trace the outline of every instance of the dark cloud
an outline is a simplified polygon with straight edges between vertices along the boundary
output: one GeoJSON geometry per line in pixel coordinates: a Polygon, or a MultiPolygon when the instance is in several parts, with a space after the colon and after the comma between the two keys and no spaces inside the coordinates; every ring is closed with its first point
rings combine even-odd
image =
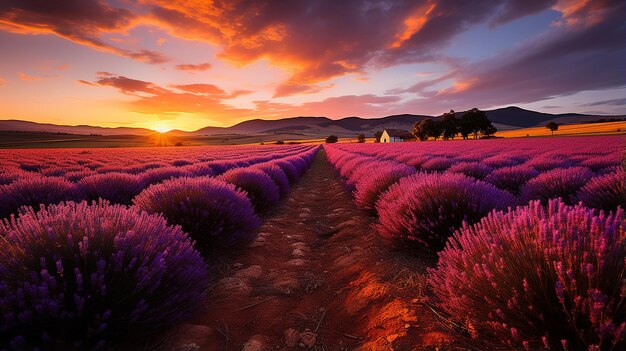
{"type": "Polygon", "coordinates": [[[534,0],[530,1],[526,0],[509,0],[500,5],[499,10],[491,21],[492,26],[500,25],[525,16],[535,14],[552,7],[557,3],[557,0],[534,0]]]}
{"type": "Polygon", "coordinates": [[[104,1],[94,0],[69,0],[57,1],[35,0],[5,0],[0,3],[0,28],[19,33],[54,34],[77,43],[92,47],[98,50],[115,54],[151,64],[165,63],[168,59],[158,52],[144,49],[134,50],[123,49],[109,44],[100,39],[103,32],[122,32],[136,25],[137,14],[127,9],[115,8],[104,1]]]}
{"type": "MultiPolygon", "coordinates": [[[[443,59],[439,50],[455,35],[473,24],[484,21],[502,10],[490,0],[463,2],[452,0],[427,0],[423,1],[407,0],[390,1],[376,0],[303,0],[281,1],[222,0],[209,3],[198,1],[194,2],[178,0],[153,0],[151,12],[153,18],[172,33],[180,37],[217,43],[223,47],[220,57],[238,64],[246,64],[265,57],[272,62],[293,72],[292,76],[279,86],[275,93],[275,97],[317,92],[327,87],[318,83],[349,73],[360,73],[372,67],[384,67],[403,62],[424,62],[443,59]]],[[[509,12],[517,6],[510,6],[509,12]]]]}
{"type": "Polygon", "coordinates": [[[166,92],[167,90],[153,83],[129,78],[112,74],[108,72],[99,72],[96,84],[106,86],[114,87],[126,94],[131,94],[144,93],[156,95],[166,92]]]}
{"type": "Polygon", "coordinates": [[[592,103],[582,104],[581,106],[589,107],[596,106],[602,106],[606,105],[615,106],[621,106],[626,105],[626,98],[620,98],[618,99],[606,100],[594,102],[592,103]]]}
{"type": "MultiPolygon", "coordinates": [[[[313,93],[332,87],[328,80],[348,74],[360,74],[401,63],[435,62],[447,64],[449,71],[439,77],[417,81],[410,88],[389,90],[390,101],[378,104],[370,102],[377,96],[344,96],[339,100],[369,114],[383,111],[392,112],[423,111],[425,106],[432,112],[471,107],[531,102],[582,91],[626,86],[626,22],[624,16],[626,5],[623,0],[547,0],[543,1],[493,0],[460,1],[456,0],[264,0],[145,0],[141,2],[111,2],[93,0],[29,1],[6,0],[0,3],[0,28],[22,33],[51,33],[94,48],[149,63],[162,63],[167,59],[157,52],[141,49],[128,50],[103,42],[102,33],[125,33],[139,25],[159,26],[173,36],[220,45],[219,57],[237,65],[244,65],[264,58],[292,73],[276,87],[275,97],[313,93]],[[481,22],[495,26],[549,9],[559,12],[561,16],[541,35],[482,61],[469,63],[444,55],[443,51],[456,35],[481,22]],[[394,97],[403,94],[403,101],[394,97]]],[[[140,99],[146,109],[160,98],[173,109],[195,108],[208,104],[228,113],[233,111],[220,100],[249,92],[225,92],[212,85],[180,85],[171,89],[117,75],[100,75],[96,84],[112,86],[127,94],[150,94],[140,99]]],[[[179,65],[175,68],[189,71],[209,69],[208,63],[179,65]]],[[[296,106],[302,110],[323,107],[312,102],[296,106]]],[[[259,106],[268,106],[290,110],[288,106],[259,102],[259,106]]],[[[323,103],[338,106],[336,100],[327,100],[323,103]]]]}
{"type": "MultiPolygon", "coordinates": [[[[494,106],[538,101],[552,97],[574,94],[581,91],[613,88],[626,86],[626,65],[622,64],[626,61],[626,28],[623,15],[626,11],[626,4],[616,1],[605,5],[610,9],[588,13],[594,20],[584,17],[571,17],[575,14],[582,16],[581,12],[573,12],[563,18],[563,24],[532,40],[518,45],[489,59],[472,64],[459,67],[450,73],[454,83],[453,87],[429,92],[435,93],[427,99],[419,102],[437,106],[444,110],[451,107],[457,109],[470,107],[480,103],[484,106],[494,106]],[[598,13],[604,13],[601,20],[597,19],[598,13]]],[[[420,82],[410,89],[417,92],[427,90],[429,82],[420,82]]]]}

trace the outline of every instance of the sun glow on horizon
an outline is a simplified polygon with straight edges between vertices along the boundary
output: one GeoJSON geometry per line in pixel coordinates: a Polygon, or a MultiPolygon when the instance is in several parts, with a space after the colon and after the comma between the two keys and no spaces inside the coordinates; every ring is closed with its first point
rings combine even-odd
{"type": "Polygon", "coordinates": [[[160,125],[156,125],[150,128],[151,129],[159,133],[164,134],[174,129],[168,125],[158,124],[160,125]]]}

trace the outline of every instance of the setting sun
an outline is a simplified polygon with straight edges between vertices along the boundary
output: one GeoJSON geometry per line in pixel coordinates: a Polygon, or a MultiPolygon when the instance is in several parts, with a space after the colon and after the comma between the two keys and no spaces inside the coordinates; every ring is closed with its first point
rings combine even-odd
{"type": "Polygon", "coordinates": [[[159,133],[166,133],[172,130],[173,129],[171,126],[164,124],[157,124],[149,128],[159,133]]]}

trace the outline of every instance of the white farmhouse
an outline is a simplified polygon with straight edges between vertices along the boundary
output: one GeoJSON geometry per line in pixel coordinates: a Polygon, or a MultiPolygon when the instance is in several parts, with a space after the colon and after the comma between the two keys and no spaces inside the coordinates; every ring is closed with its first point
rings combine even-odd
{"type": "Polygon", "coordinates": [[[404,130],[392,129],[385,129],[382,134],[380,140],[381,143],[398,142],[402,142],[406,140],[411,140],[416,138],[409,132],[404,130]]]}

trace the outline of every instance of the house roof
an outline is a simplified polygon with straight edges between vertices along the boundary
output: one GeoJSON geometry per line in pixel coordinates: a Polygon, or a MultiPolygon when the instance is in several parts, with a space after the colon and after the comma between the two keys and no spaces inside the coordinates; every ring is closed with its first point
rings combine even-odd
{"type": "Polygon", "coordinates": [[[414,136],[409,132],[404,130],[394,129],[385,129],[385,130],[390,137],[409,138],[413,138],[414,136]]]}

